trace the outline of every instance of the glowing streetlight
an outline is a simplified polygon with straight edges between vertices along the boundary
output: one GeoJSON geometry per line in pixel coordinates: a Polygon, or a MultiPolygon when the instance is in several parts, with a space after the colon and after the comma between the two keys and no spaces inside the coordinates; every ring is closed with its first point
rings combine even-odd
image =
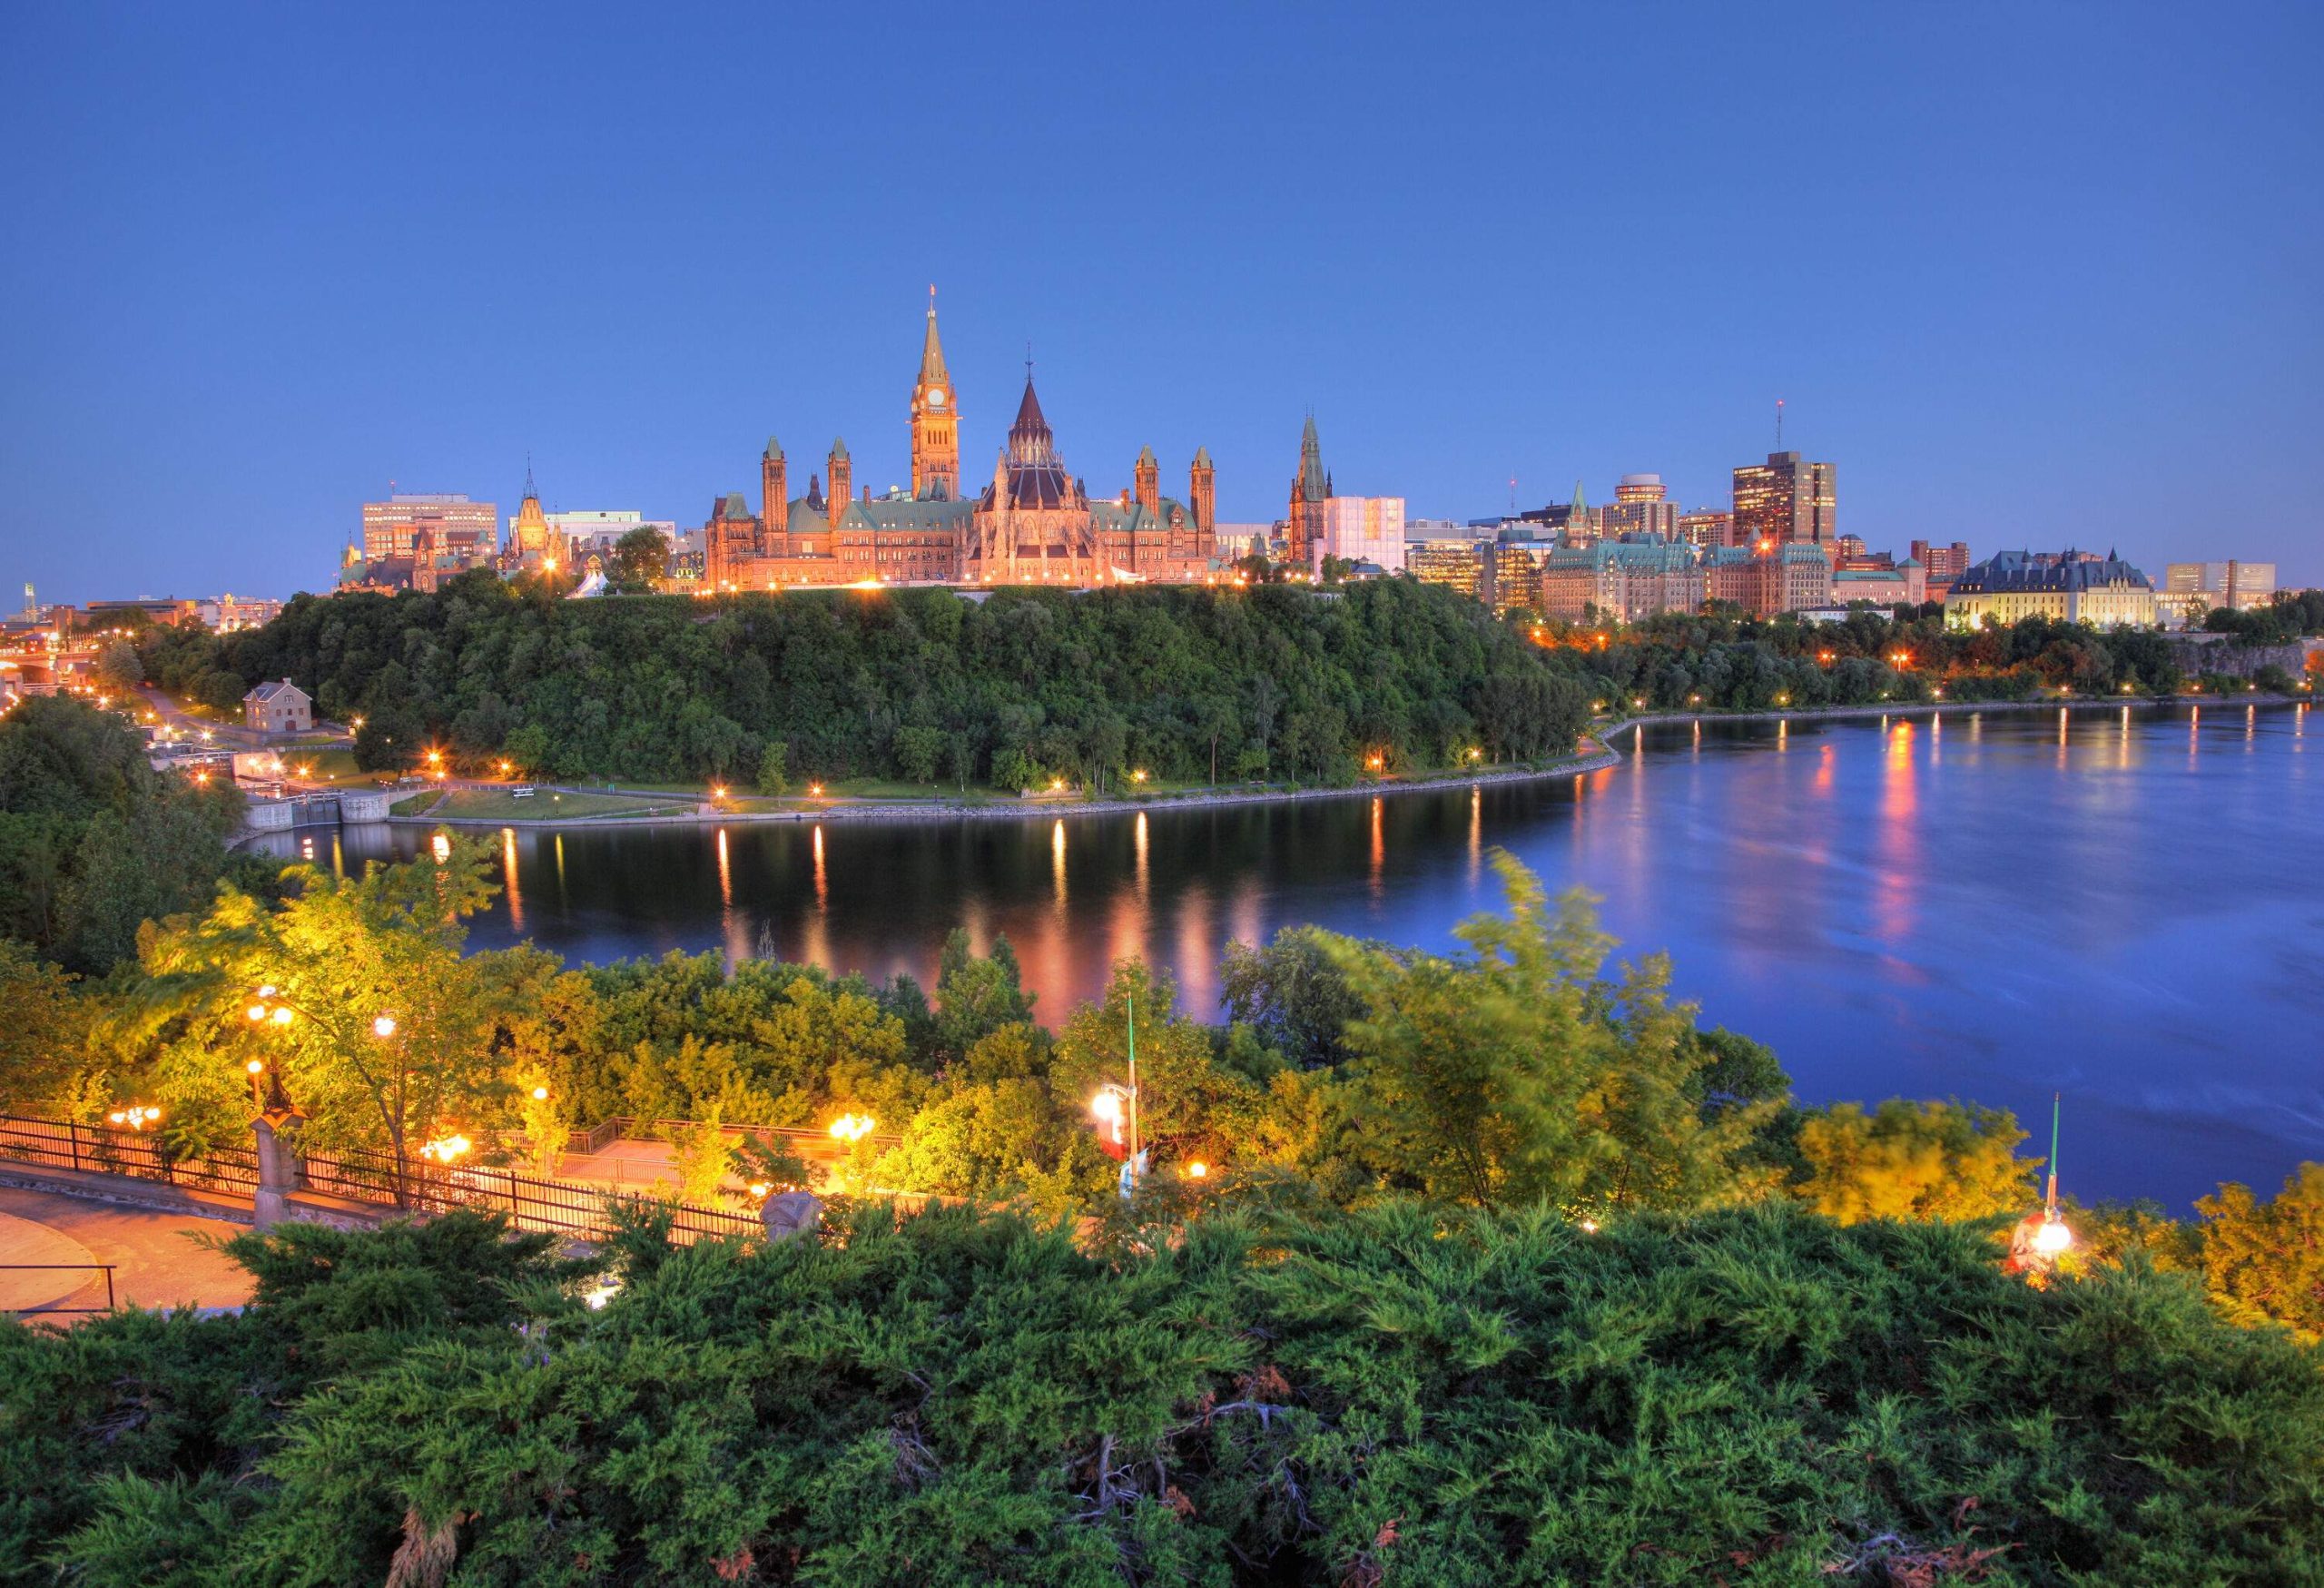
{"type": "Polygon", "coordinates": [[[133,1105],[122,1110],[113,1110],[107,1116],[112,1124],[140,1131],[159,1121],[162,1112],[158,1107],[133,1105]]]}
{"type": "Polygon", "coordinates": [[[812,783],[809,790],[811,796],[819,798],[822,796],[824,790],[823,785],[819,783],[812,783]]]}
{"type": "Polygon", "coordinates": [[[1201,1180],[1206,1179],[1209,1172],[1209,1166],[1202,1160],[1196,1159],[1187,1164],[1185,1172],[1187,1179],[1194,1180],[1201,1180]]]}
{"type": "Polygon", "coordinates": [[[370,1030],[375,1037],[383,1041],[393,1038],[398,1030],[398,1022],[392,1015],[383,1013],[373,1018],[370,1030]]]}
{"type": "Polygon", "coordinates": [[[1144,769],[1137,769],[1132,771],[1131,777],[1134,782],[1141,784],[1147,781],[1147,774],[1144,769]]]}
{"type": "Polygon", "coordinates": [[[428,1141],[419,1149],[419,1156],[436,1162],[449,1164],[470,1151],[474,1144],[466,1136],[458,1132],[428,1141]]]}
{"type": "Polygon", "coordinates": [[[827,1130],[834,1139],[852,1144],[870,1134],[875,1127],[876,1121],[872,1116],[851,1113],[843,1115],[831,1124],[827,1130]]]}

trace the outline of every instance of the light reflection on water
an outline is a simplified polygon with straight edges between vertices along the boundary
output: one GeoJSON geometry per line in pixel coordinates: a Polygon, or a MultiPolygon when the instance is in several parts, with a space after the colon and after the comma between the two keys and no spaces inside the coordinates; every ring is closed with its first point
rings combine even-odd
{"type": "MultiPolygon", "coordinates": [[[[2066,1189],[2182,1202],[2227,1177],[2270,1187],[2300,1158],[2324,1155],[2324,893],[2313,881],[2324,804],[2301,712],[2139,707],[1770,725],[1661,725],[1624,767],[1587,776],[1364,797],[1072,820],[509,831],[500,842],[507,890],[471,934],[480,947],[527,935],[573,960],[747,948],[767,934],[780,954],[881,979],[901,970],[929,981],[945,932],[964,924],[980,950],[1006,932],[1049,1021],[1099,990],[1111,960],[1137,952],[1168,962],[1188,1010],[1215,1012],[1222,944],[1309,920],[1358,936],[1443,948],[1460,918],[1499,901],[1485,852],[1507,847],[1554,886],[1588,885],[1628,955],[1664,948],[1706,1018],[1772,1042],[1808,1098],[1963,1095],[2038,1117],[2053,1088],[2066,1092],[2066,1189]]],[[[369,827],[343,834],[350,860],[416,852],[421,830],[369,827]]]]}

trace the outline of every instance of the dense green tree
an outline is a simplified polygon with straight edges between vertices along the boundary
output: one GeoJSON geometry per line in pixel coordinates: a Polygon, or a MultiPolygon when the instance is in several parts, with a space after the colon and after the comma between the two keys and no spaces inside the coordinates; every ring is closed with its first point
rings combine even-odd
{"type": "Polygon", "coordinates": [[[205,785],[150,766],[142,738],[123,718],[67,697],[34,697],[0,717],[0,937],[16,937],[74,972],[101,972],[134,954],[138,927],[147,920],[201,907],[232,863],[222,841],[240,824],[241,796],[222,781],[205,785]]]}
{"type": "Polygon", "coordinates": [[[2014,1149],[2028,1138],[2012,1113],[1954,1101],[1916,1102],[1893,1098],[1868,1113],[1859,1103],[1842,1103],[1811,1114],[1798,1129],[1797,1148],[1809,1170],[1800,1194],[1819,1212],[1846,1223],[1874,1218],[1976,1219],[2026,1213],[2035,1205],[2032,1178],[2041,1160],[2018,1159],[2014,1149]]]}
{"type": "Polygon", "coordinates": [[[2201,1262],[2208,1289],[2229,1318],[2239,1323],[2270,1322],[2283,1325],[2308,1341],[2324,1340],[2324,1165],[2307,1163],[2288,1179],[2277,1197],[2263,1204],[2246,1185],[2230,1182],[2196,1204],[2202,1219],[2201,1262]]]}
{"type": "Polygon", "coordinates": [[[1376,1166],[1382,1184],[1483,1208],[1545,1203],[1581,1217],[1635,1208],[1698,1208],[1741,1198],[1755,1183],[1743,1155],[1771,1105],[1758,1102],[1706,1110],[1699,1075],[1713,1057],[1693,1036],[1692,1011],[1667,1001],[1668,962],[1654,955],[1608,981],[1600,973],[1612,943],[1599,930],[1590,899],[1577,892],[1552,904],[1535,876],[1503,853],[1493,858],[1510,899],[1507,914],[1476,916],[1456,931],[1467,952],[1449,958],[1338,942],[1335,951],[1364,1012],[1344,1030],[1363,1100],[1362,1153],[1376,1166]]]}

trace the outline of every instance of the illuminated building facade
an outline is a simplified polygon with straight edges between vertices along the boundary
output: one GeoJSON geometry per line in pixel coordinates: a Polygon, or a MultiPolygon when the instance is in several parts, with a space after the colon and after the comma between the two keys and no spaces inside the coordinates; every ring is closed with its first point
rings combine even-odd
{"type": "Polygon", "coordinates": [[[1955,580],[1945,600],[1947,626],[1975,629],[1990,619],[2005,626],[2031,616],[2109,627],[2155,626],[2158,615],[2157,596],[2147,576],[2110,551],[2103,556],[2070,549],[2056,553],[2003,551],[1974,566],[1955,580]]]}
{"type": "Polygon", "coordinates": [[[368,502],[362,505],[361,560],[369,561],[412,556],[420,535],[428,532],[438,551],[463,551],[480,563],[498,551],[497,506],[490,501],[478,502],[460,493],[428,494],[395,493],[385,502],[368,502]]]}
{"type": "Polygon", "coordinates": [[[1404,498],[1390,497],[1333,497],[1324,498],[1319,557],[1329,557],[1353,563],[1370,562],[1389,574],[1403,570],[1405,556],[1404,498]]]}
{"type": "Polygon", "coordinates": [[[1572,621],[1603,618],[1629,622],[1670,610],[1694,611],[1704,599],[1705,574],[1696,549],[1681,542],[1642,536],[1633,538],[1551,549],[1542,556],[1539,578],[1540,609],[1543,615],[1572,621]]]}
{"type": "Polygon", "coordinates": [[[1758,549],[1756,545],[1716,548],[1704,554],[1705,599],[1730,603],[1761,617],[1825,607],[1831,603],[1834,575],[1831,564],[1821,548],[1803,542],[1758,549]]]}
{"type": "Polygon", "coordinates": [[[763,453],[757,511],[741,491],[719,496],[703,529],[703,589],[729,591],[864,582],[1099,585],[1117,582],[1197,582],[1212,575],[1216,475],[1206,450],[1198,450],[1188,475],[1189,495],[1184,502],[1161,495],[1158,462],[1147,448],[1133,467],[1134,484],[1111,500],[1091,500],[1083,481],[1068,473],[1028,373],[1020,405],[989,484],[976,496],[964,495],[960,477],[958,396],[950,382],[931,305],[910,407],[912,487],[876,497],[852,484],[852,459],[843,440],[835,441],[802,494],[792,495],[787,454],[772,437],[763,453]]]}
{"type": "Polygon", "coordinates": [[[1680,513],[1678,518],[1678,537],[1699,548],[1706,550],[1734,544],[1734,514],[1728,509],[1702,508],[1680,513]]]}
{"type": "Polygon", "coordinates": [[[1659,474],[1636,473],[1622,476],[1616,488],[1615,499],[1591,513],[1598,538],[1617,540],[1649,535],[1666,540],[1681,540],[1680,516],[1677,504],[1670,501],[1659,474]]]}
{"type": "Polygon", "coordinates": [[[1836,465],[1804,461],[1797,452],[1771,452],[1765,464],[1741,467],[1733,469],[1733,543],[1755,547],[1763,543],[1772,547],[1796,542],[1827,547],[1837,538],[1836,514],[1836,465]]]}

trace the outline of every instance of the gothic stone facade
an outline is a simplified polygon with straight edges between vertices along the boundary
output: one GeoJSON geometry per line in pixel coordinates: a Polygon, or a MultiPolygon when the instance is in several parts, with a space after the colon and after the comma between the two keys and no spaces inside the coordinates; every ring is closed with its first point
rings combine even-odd
{"type": "Polygon", "coordinates": [[[786,456],[773,438],[762,456],[759,510],[739,491],[715,500],[705,528],[704,587],[710,591],[880,583],[1102,585],[1116,582],[1199,582],[1214,572],[1215,485],[1207,449],[1196,451],[1185,503],[1160,495],[1158,465],[1150,448],[1140,452],[1132,486],[1115,499],[1092,501],[1082,480],[1068,474],[1028,373],[1023,398],[990,483],[973,498],[962,494],[956,396],[945,364],[931,305],[911,409],[912,484],[909,493],[855,494],[846,444],[836,441],[802,496],[790,496],[786,456]]]}

